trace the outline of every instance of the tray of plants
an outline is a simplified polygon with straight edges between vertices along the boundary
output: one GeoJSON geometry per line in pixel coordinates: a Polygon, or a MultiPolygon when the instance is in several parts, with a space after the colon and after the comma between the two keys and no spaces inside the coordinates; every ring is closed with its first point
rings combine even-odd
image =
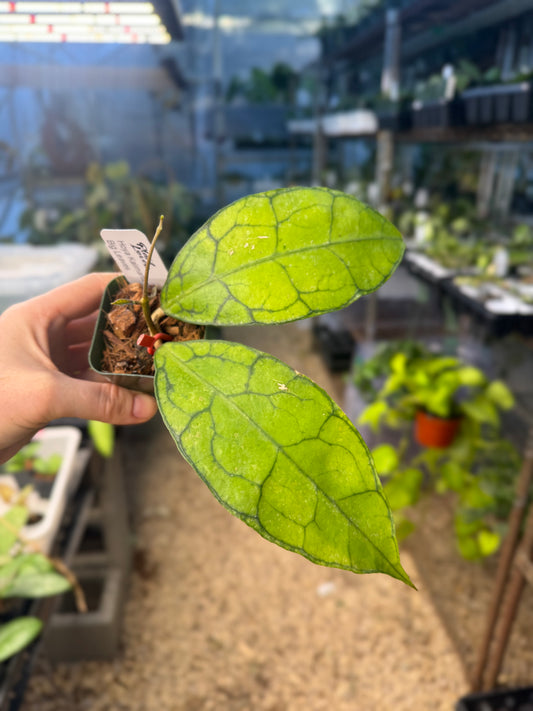
{"type": "Polygon", "coordinates": [[[21,506],[27,509],[27,520],[22,532],[23,539],[38,544],[42,552],[49,553],[61,521],[68,496],[74,485],[73,479],[76,471],[76,456],[81,438],[81,432],[78,428],[70,426],[51,426],[43,429],[37,433],[29,444],[24,447],[11,459],[0,466],[0,517],[15,506],[21,506]]]}

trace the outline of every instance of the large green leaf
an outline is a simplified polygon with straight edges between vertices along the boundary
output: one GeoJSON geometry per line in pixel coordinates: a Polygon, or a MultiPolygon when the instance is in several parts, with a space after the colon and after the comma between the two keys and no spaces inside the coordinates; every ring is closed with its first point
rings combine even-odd
{"type": "Polygon", "coordinates": [[[164,420],[185,459],[193,466],[222,504],[266,538],[315,562],[359,572],[384,572],[409,584],[409,579],[400,564],[392,517],[368,449],[346,416],[324,391],[311,381],[274,357],[243,345],[219,341],[191,341],[166,344],[155,352],[155,391],[164,420]]]}
{"type": "Polygon", "coordinates": [[[342,308],[360,296],[376,290],[392,273],[402,258],[404,246],[400,233],[385,218],[352,196],[330,189],[293,187],[244,197],[219,211],[193,235],[176,257],[162,292],[162,307],[168,313],[183,320],[202,324],[237,325],[255,323],[278,323],[292,321],[342,308]]]}

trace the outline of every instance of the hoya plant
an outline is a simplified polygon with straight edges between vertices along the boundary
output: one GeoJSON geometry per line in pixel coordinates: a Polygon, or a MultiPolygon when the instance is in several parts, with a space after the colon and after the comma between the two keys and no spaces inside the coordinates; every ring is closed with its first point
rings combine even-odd
{"type": "MultiPolygon", "coordinates": [[[[391,512],[367,447],[350,420],[319,386],[275,357],[238,343],[211,339],[162,343],[154,352],[154,392],[165,423],[181,453],[224,506],[267,539],[317,563],[362,573],[383,572],[411,584],[400,562],[391,512]]],[[[341,309],[361,296],[374,291],[389,278],[401,260],[405,248],[400,233],[385,218],[350,195],[329,189],[292,187],[246,196],[215,213],[189,240],[175,258],[161,293],[161,307],[166,314],[182,321],[209,326],[241,326],[290,322],[341,309]]]]}

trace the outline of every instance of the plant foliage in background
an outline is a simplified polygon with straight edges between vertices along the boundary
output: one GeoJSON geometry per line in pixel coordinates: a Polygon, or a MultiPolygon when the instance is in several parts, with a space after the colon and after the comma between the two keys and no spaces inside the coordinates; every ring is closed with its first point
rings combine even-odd
{"type": "Polygon", "coordinates": [[[179,247],[185,241],[188,227],[194,213],[195,206],[192,196],[183,185],[168,176],[164,184],[145,177],[132,174],[127,161],[105,164],[91,163],[86,174],[83,202],[79,207],[73,209],[71,204],[59,204],[42,206],[36,205],[32,196],[28,195],[28,207],[23,213],[20,220],[20,229],[27,231],[29,243],[56,243],[60,241],[71,241],[94,244],[103,228],[126,229],[133,224],[140,225],[147,233],[151,233],[153,214],[160,212],[163,205],[166,218],[167,234],[172,233],[172,239],[179,247]]]}
{"type": "MultiPolygon", "coordinates": [[[[155,391],[162,415],[179,449],[223,505],[266,538],[317,563],[360,572],[383,572],[411,584],[400,564],[392,517],[367,447],[352,424],[320,387],[276,358],[242,345],[219,340],[164,343],[155,353],[155,391]]],[[[220,210],[192,236],[174,260],[161,295],[161,305],[165,313],[185,321],[218,326],[284,323],[340,309],[380,286],[392,273],[402,258],[404,247],[401,235],[386,219],[348,194],[324,188],[288,188],[248,196],[220,210]]]]}
{"type": "MultiPolygon", "coordinates": [[[[459,551],[466,559],[478,559],[493,553],[499,548],[514,497],[514,484],[520,464],[520,458],[515,448],[501,433],[500,413],[513,407],[513,396],[503,382],[486,378],[482,371],[454,357],[412,352],[408,354],[399,349],[389,359],[388,373],[376,399],[362,413],[359,422],[379,431],[383,425],[402,431],[404,435],[397,449],[386,443],[372,450],[378,473],[386,478],[385,491],[396,517],[399,536],[404,537],[415,527],[404,510],[416,504],[424,492],[433,491],[439,494],[453,493],[455,537],[459,551]],[[449,447],[420,450],[414,444],[412,427],[416,411],[420,408],[439,417],[461,416],[461,423],[458,436],[449,447]]],[[[377,355],[381,366],[381,354],[377,355]]]]}
{"type": "Polygon", "coordinates": [[[10,459],[0,466],[0,472],[12,473],[28,471],[44,476],[53,477],[57,474],[61,466],[62,458],[59,453],[53,453],[46,457],[40,456],[40,451],[41,447],[39,442],[31,442],[25,446],[10,459]]]}
{"type": "MultiPolygon", "coordinates": [[[[49,558],[40,553],[30,550],[23,537],[22,530],[29,517],[29,511],[24,501],[25,494],[24,489],[20,495],[20,500],[13,505],[0,518],[0,599],[21,598],[41,598],[59,594],[71,588],[71,583],[57,568],[49,558]]],[[[42,621],[34,616],[21,615],[0,625],[0,663],[25,648],[38,636],[42,628],[42,621]]]]}

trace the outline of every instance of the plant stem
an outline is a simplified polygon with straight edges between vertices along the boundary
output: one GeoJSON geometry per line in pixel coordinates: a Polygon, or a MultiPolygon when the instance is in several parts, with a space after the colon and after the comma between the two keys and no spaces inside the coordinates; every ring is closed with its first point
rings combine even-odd
{"type": "Polygon", "coordinates": [[[158,331],[152,319],[150,308],[148,292],[148,284],[150,265],[156,242],[162,230],[164,216],[161,214],[158,226],[156,230],[150,246],[145,267],[143,287],[143,295],[141,301],[144,317],[151,335],[154,336],[158,331]]]}

